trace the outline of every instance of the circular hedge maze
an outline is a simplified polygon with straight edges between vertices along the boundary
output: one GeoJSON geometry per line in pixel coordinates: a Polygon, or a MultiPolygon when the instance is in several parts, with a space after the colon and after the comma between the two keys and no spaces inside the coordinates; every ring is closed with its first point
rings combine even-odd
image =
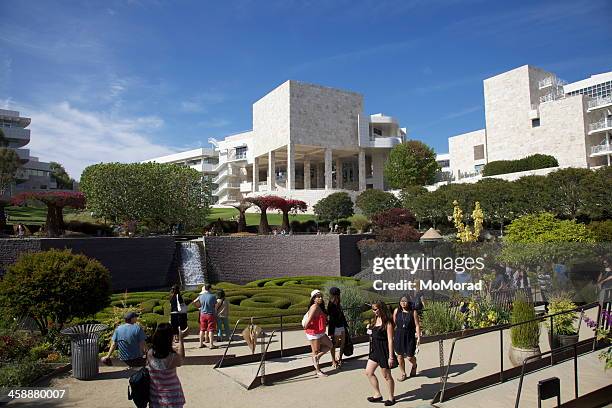
{"type": "MultiPolygon", "coordinates": [[[[371,288],[370,282],[361,281],[357,279],[345,277],[321,277],[306,276],[302,277],[294,277],[263,279],[240,285],[229,283],[221,283],[213,285],[212,292],[223,289],[230,304],[230,323],[233,328],[237,320],[241,318],[241,327],[249,323],[251,317],[257,318],[254,323],[261,326],[278,326],[281,318],[272,316],[284,315],[282,323],[292,326],[299,326],[303,315],[306,311],[310,300],[310,292],[314,289],[323,290],[325,286],[332,282],[340,282],[346,286],[355,286],[365,290],[371,288]]],[[[134,293],[112,295],[111,306],[96,315],[96,319],[102,321],[117,320],[117,314],[125,307],[132,307],[141,311],[141,323],[146,326],[153,327],[158,323],[169,321],[170,311],[169,292],[136,292],[134,293]]],[[[198,310],[192,305],[188,305],[188,317],[189,327],[198,328],[198,310]]],[[[187,291],[182,294],[186,304],[193,301],[200,291],[187,291]]]]}

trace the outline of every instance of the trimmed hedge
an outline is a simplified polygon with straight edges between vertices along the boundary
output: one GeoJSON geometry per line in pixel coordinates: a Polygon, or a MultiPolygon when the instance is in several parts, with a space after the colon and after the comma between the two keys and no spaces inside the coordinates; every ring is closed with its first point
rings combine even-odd
{"type": "Polygon", "coordinates": [[[482,176],[489,176],[526,171],[559,166],[557,159],[553,156],[541,154],[535,154],[516,160],[502,160],[489,162],[483,167],[482,176]]]}

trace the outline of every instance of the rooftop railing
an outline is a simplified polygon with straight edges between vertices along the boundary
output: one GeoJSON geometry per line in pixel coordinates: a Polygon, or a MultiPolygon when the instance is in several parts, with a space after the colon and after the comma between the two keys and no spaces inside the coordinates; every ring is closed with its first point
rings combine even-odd
{"type": "Polygon", "coordinates": [[[612,118],[605,118],[597,122],[589,124],[589,132],[593,132],[604,129],[611,128],[612,128],[612,118]]]}
{"type": "Polygon", "coordinates": [[[607,95],[609,96],[603,97],[593,98],[588,101],[587,104],[588,109],[596,109],[596,108],[612,104],[612,95],[607,95]]]}

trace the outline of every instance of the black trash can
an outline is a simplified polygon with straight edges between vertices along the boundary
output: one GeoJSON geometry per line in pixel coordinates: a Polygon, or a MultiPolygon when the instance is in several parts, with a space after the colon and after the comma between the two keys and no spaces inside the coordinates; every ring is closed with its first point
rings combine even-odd
{"type": "Polygon", "coordinates": [[[73,377],[82,380],[94,379],[98,373],[98,346],[97,342],[100,334],[109,327],[103,324],[87,324],[85,325],[77,325],[63,329],[61,333],[70,337],[71,341],[71,358],[73,377]]]}

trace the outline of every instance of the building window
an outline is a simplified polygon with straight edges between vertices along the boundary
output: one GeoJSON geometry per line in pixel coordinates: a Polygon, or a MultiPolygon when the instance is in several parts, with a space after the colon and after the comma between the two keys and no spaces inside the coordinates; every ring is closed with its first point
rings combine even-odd
{"type": "Polygon", "coordinates": [[[540,119],[538,118],[534,118],[536,119],[532,119],[532,128],[539,127],[540,125],[540,119]]]}
{"type": "Polygon", "coordinates": [[[382,136],[382,130],[378,128],[373,128],[373,135],[376,136],[382,136]]]}
{"type": "Polygon", "coordinates": [[[246,146],[242,147],[236,147],[235,152],[236,150],[236,157],[237,159],[246,158],[247,148],[246,146]]]}
{"type": "Polygon", "coordinates": [[[445,168],[450,167],[450,160],[438,160],[437,162],[440,166],[441,168],[445,168]]]}
{"type": "Polygon", "coordinates": [[[478,145],[474,146],[474,160],[482,160],[485,158],[484,155],[484,144],[480,144],[482,145],[478,145]]]}
{"type": "Polygon", "coordinates": [[[478,164],[480,165],[475,165],[474,169],[475,169],[476,174],[480,174],[481,173],[484,166],[484,164],[478,164]]]}

